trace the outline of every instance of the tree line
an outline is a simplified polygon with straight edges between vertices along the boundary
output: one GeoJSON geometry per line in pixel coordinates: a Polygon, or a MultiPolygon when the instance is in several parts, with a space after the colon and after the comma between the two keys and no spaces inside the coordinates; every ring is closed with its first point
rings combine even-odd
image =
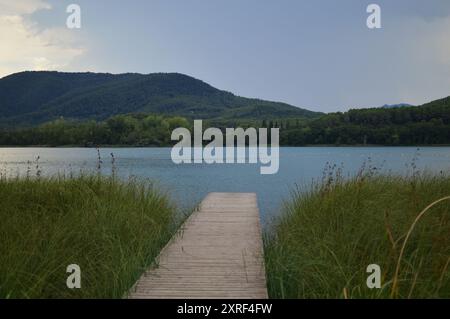
{"type": "MultiPolygon", "coordinates": [[[[242,120],[205,122],[206,125],[222,128],[233,127],[280,128],[280,145],[289,146],[318,145],[425,145],[450,144],[450,97],[418,107],[412,107],[360,109],[327,114],[317,119],[297,119],[293,118],[267,119],[256,121],[242,120]]],[[[169,146],[174,143],[170,140],[172,130],[178,127],[192,128],[193,121],[179,116],[166,116],[150,114],[130,114],[128,115],[116,115],[104,121],[73,121],[62,119],[55,120],[36,127],[13,129],[4,129],[0,131],[0,145],[15,145],[20,146],[37,145],[56,146],[69,145],[86,146],[109,145],[158,146],[169,146]]]]}
{"type": "Polygon", "coordinates": [[[450,144],[450,97],[419,107],[402,107],[390,109],[380,108],[351,110],[347,112],[331,113],[317,119],[295,125],[284,124],[284,129],[280,129],[280,144],[285,145],[290,145],[294,146],[316,144],[341,145],[413,145],[450,144]]]}
{"type": "Polygon", "coordinates": [[[46,123],[36,127],[23,128],[11,130],[12,129],[4,129],[0,133],[0,145],[11,145],[24,146],[35,145],[56,146],[71,145],[91,147],[101,145],[123,145],[146,146],[166,146],[171,144],[170,138],[172,130],[178,127],[190,127],[191,124],[185,118],[179,117],[167,117],[156,115],[135,114],[137,115],[116,115],[104,121],[98,122],[94,120],[84,121],[83,122],[60,119],[46,123]]]}

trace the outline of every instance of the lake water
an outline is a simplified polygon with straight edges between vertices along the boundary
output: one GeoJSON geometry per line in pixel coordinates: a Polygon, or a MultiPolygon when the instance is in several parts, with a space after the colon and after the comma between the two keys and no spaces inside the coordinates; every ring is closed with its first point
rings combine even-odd
{"type": "MultiPolygon", "coordinates": [[[[342,165],[345,175],[356,173],[369,158],[372,164],[387,173],[407,174],[412,172],[408,166],[416,156],[418,169],[437,173],[450,170],[450,147],[424,147],[419,149],[415,147],[298,147],[298,148],[280,148],[280,165],[278,173],[273,175],[260,175],[260,164],[175,164],[171,161],[170,148],[104,148],[100,150],[102,159],[102,173],[111,174],[111,153],[115,155],[117,175],[126,179],[131,175],[154,181],[183,209],[191,209],[209,192],[257,192],[263,222],[266,222],[279,211],[284,200],[289,199],[291,190],[297,186],[309,186],[313,179],[320,179],[327,163],[342,165]]],[[[39,166],[43,175],[84,171],[95,171],[97,166],[97,150],[89,148],[0,148],[0,169],[10,175],[25,174],[29,166],[28,161],[32,162],[39,156],[39,166]]],[[[33,175],[35,164],[31,164],[33,175]]]]}

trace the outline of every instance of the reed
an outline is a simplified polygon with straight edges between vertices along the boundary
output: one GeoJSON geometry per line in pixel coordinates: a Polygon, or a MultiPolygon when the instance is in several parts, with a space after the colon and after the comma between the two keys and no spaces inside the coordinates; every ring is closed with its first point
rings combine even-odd
{"type": "Polygon", "coordinates": [[[139,277],[142,272],[154,261],[160,250],[168,241],[177,228],[178,222],[173,209],[166,197],[151,185],[131,180],[124,182],[112,177],[103,177],[98,174],[86,175],[82,174],[75,177],[59,176],[52,177],[32,176],[0,179],[0,232],[1,236],[0,253],[0,298],[121,298],[139,277]],[[66,267],[70,264],[78,264],[81,269],[81,289],[68,289],[66,285],[67,274],[66,267]]]}
{"type": "Polygon", "coordinates": [[[283,214],[275,220],[265,235],[265,259],[267,271],[269,295],[274,298],[450,298],[450,275],[449,270],[450,244],[450,201],[446,200],[450,193],[450,177],[444,174],[435,175],[415,173],[409,176],[380,175],[365,169],[352,178],[342,178],[338,169],[334,174],[327,173],[322,181],[315,183],[312,189],[297,189],[290,200],[285,206],[283,214]],[[366,284],[367,274],[366,267],[370,264],[378,264],[381,268],[381,289],[369,289],[366,284]]]}

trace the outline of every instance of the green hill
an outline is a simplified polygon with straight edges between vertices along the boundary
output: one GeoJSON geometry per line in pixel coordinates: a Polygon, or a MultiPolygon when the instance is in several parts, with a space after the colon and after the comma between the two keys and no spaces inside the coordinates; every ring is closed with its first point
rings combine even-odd
{"type": "Polygon", "coordinates": [[[349,145],[360,144],[389,145],[417,145],[450,144],[450,96],[418,106],[409,106],[393,108],[383,108],[353,109],[346,112],[331,113],[296,126],[282,132],[281,143],[287,145],[328,144],[345,144],[349,145]]]}
{"type": "Polygon", "coordinates": [[[292,106],[284,103],[273,102],[236,96],[231,93],[217,89],[200,80],[179,73],[158,73],[145,75],[132,73],[114,75],[97,73],[68,73],[41,71],[37,72],[21,72],[0,79],[0,126],[25,125],[35,125],[63,117],[67,119],[84,120],[88,119],[103,120],[117,114],[140,113],[150,113],[181,116],[189,118],[210,119],[253,119],[294,117],[299,118],[314,118],[321,114],[292,106]]]}

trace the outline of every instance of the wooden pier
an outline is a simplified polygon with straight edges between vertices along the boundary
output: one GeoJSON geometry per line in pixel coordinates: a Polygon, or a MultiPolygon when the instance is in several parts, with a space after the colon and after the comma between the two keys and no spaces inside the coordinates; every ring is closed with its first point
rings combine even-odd
{"type": "Polygon", "coordinates": [[[156,266],[146,271],[127,295],[131,298],[179,298],[183,299],[202,298],[240,298],[250,299],[255,298],[262,299],[267,298],[267,293],[260,222],[256,194],[252,193],[209,193],[200,205],[199,209],[192,214],[182,226],[178,232],[161,252],[158,258],[156,266]]]}

